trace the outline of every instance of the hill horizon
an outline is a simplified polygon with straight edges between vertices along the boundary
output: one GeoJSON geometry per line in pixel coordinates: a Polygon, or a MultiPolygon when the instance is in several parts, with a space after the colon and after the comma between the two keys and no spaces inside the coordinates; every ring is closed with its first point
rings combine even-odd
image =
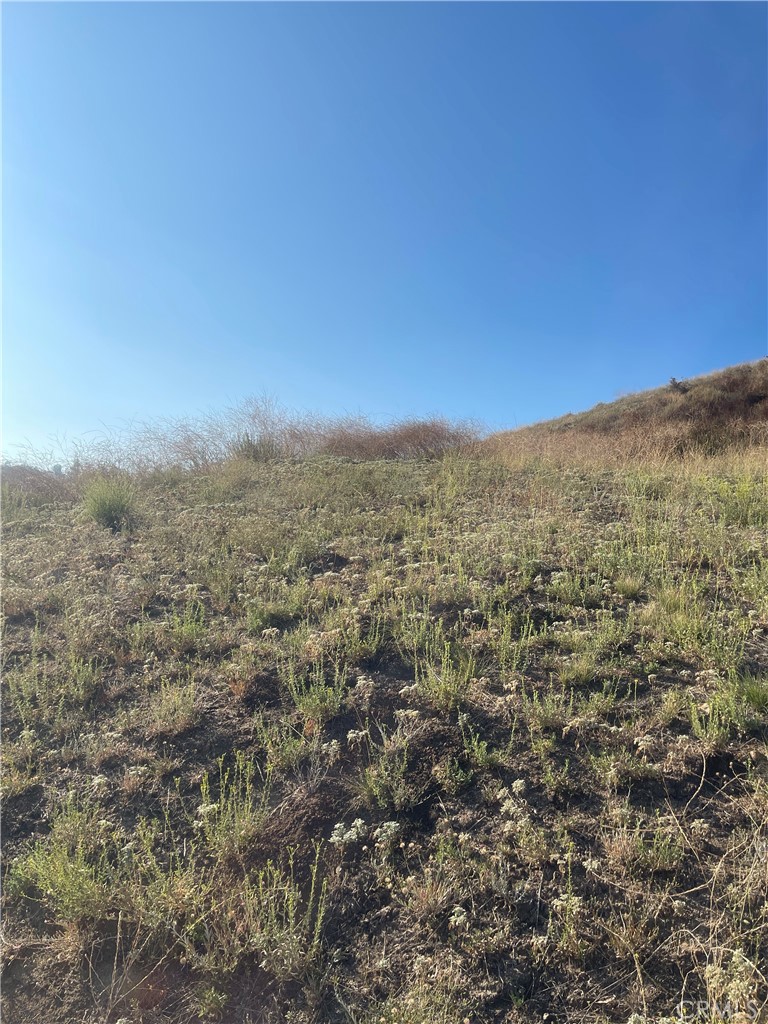
{"type": "Polygon", "coordinates": [[[91,460],[61,475],[19,467],[3,473],[3,916],[7,939],[2,1014],[9,1024],[117,1022],[140,1024],[539,1024],[545,1017],[594,1024],[668,1024],[706,1010],[705,1020],[760,1020],[768,1009],[766,904],[768,896],[768,481],[760,363],[667,387],[486,443],[441,420],[374,427],[359,420],[287,420],[257,404],[247,418],[134,435],[124,449],[90,449],[91,460]],[[712,413],[721,410],[717,432],[691,434],[712,413]]]}
{"type": "Polygon", "coordinates": [[[120,430],[91,431],[91,437],[74,438],[48,451],[20,445],[21,460],[5,456],[3,466],[28,463],[43,469],[59,464],[118,461],[143,450],[148,465],[153,455],[160,461],[176,458],[202,462],[245,451],[243,440],[248,437],[255,449],[260,438],[270,440],[263,457],[295,456],[309,452],[348,455],[370,458],[378,445],[379,457],[413,457],[420,444],[422,453],[429,457],[474,439],[500,445],[547,440],[551,448],[580,436],[607,434],[626,441],[641,434],[644,446],[655,437],[669,449],[689,446],[714,450],[732,443],[756,444],[766,442],[768,417],[768,356],[681,380],[675,378],[661,386],[623,395],[578,413],[571,412],[510,429],[490,432],[478,420],[453,422],[441,416],[411,417],[377,423],[363,415],[332,416],[284,409],[274,399],[250,399],[222,413],[197,418],[155,419],[120,430]]]}

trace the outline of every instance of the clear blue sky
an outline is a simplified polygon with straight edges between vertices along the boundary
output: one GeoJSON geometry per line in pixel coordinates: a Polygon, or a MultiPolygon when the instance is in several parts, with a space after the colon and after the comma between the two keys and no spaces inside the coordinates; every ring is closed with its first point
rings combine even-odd
{"type": "Polygon", "coordinates": [[[766,355],[766,56],[768,7],[761,3],[678,3],[360,4],[4,3],[2,13],[5,446],[143,417],[198,413],[265,391],[290,407],[371,413],[376,418],[437,411],[505,427],[555,415],[635,390],[766,355]]]}

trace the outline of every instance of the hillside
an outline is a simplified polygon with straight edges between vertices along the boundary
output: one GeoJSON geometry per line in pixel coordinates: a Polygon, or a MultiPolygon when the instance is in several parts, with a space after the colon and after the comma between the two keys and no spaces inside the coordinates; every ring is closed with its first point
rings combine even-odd
{"type": "MultiPolygon", "coordinates": [[[[3,833],[4,1021],[8,1024],[192,1024],[537,1024],[541,1021],[658,1024],[686,1015],[709,1022],[758,1020],[768,1007],[768,484],[764,451],[731,445],[714,457],[681,450],[675,458],[612,460],[609,446],[559,450],[551,460],[502,447],[500,459],[457,436],[454,445],[398,450],[399,458],[350,459],[315,445],[303,459],[245,437],[218,459],[136,469],[76,468],[60,475],[13,472],[3,483],[3,833]]],[[[540,428],[537,436],[596,435],[610,423],[656,413],[688,432],[672,411],[702,406],[706,387],[693,381],[689,391],[660,390],[540,428]]],[[[716,378],[744,382],[740,395],[756,394],[764,363],[716,378]]],[[[746,406],[745,424],[761,422],[763,399],[746,406]]]]}
{"type": "Polygon", "coordinates": [[[559,448],[571,452],[580,446],[596,446],[602,457],[612,449],[631,456],[639,454],[678,455],[685,452],[715,453],[731,448],[768,444],[768,362],[767,358],[756,362],[735,366],[704,376],[678,381],[673,378],[666,386],[626,396],[609,403],[600,403],[586,412],[567,415],[529,427],[494,435],[493,442],[511,448],[532,448],[538,445],[552,451],[559,448]]]}

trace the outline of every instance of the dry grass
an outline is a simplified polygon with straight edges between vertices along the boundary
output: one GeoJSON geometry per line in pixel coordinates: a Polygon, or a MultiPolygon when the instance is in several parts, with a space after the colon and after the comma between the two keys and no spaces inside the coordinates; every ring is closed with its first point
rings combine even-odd
{"type": "Polygon", "coordinates": [[[450,421],[444,418],[419,419],[411,418],[378,425],[363,416],[328,417],[310,413],[294,413],[265,398],[252,398],[224,412],[191,419],[161,419],[130,424],[124,428],[56,442],[47,450],[21,450],[22,464],[3,468],[8,483],[20,482],[26,494],[54,496],[63,493],[64,480],[59,467],[66,467],[68,480],[121,471],[145,474],[169,470],[203,472],[234,458],[257,462],[286,461],[323,457],[335,457],[360,461],[440,458],[451,452],[471,448],[478,440],[481,431],[475,423],[450,421]]]}
{"type": "Polygon", "coordinates": [[[673,380],[666,387],[627,396],[611,403],[602,403],[587,412],[567,416],[519,430],[497,434],[486,442],[490,449],[509,459],[537,457],[598,465],[644,462],[678,462],[680,455],[708,457],[724,453],[729,461],[740,451],[750,460],[759,460],[768,442],[768,358],[683,382],[673,380]]]}
{"type": "Polygon", "coordinates": [[[80,500],[89,472],[67,473],[47,492],[35,474],[5,480],[3,706],[5,1019],[13,1023],[129,1020],[133,1024],[348,1022],[515,1024],[542,1020],[661,1022],[676,1018],[680,1007],[709,1024],[752,1019],[766,1012],[768,945],[768,473],[760,449],[599,461],[594,447],[539,451],[494,457],[461,447],[438,459],[401,457],[435,444],[429,426],[383,438],[390,460],[353,429],[352,440],[369,458],[338,457],[348,437],[337,422],[337,455],[286,460],[241,453],[198,469],[168,468],[131,474],[136,515],[120,532],[98,525],[80,500]]]}

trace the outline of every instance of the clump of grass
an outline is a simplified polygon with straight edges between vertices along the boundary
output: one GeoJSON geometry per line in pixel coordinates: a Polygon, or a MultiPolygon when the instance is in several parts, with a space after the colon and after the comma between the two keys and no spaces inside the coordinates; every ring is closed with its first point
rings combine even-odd
{"type": "Polygon", "coordinates": [[[317,842],[314,848],[314,858],[308,867],[309,881],[305,897],[298,881],[294,850],[289,853],[287,869],[269,861],[256,875],[252,884],[245,889],[246,900],[254,907],[254,944],[262,953],[262,965],[280,980],[299,979],[308,976],[318,965],[322,955],[322,933],[326,915],[328,898],[327,880],[322,877],[320,857],[321,847],[317,842]]]}
{"type": "Polygon", "coordinates": [[[109,898],[111,872],[107,849],[109,842],[94,807],[79,805],[70,798],[54,819],[49,836],[11,866],[8,883],[8,893],[39,898],[54,911],[60,922],[75,923],[104,916],[109,898]]]}
{"type": "Polygon", "coordinates": [[[620,870],[634,876],[645,874],[674,872],[683,861],[685,850],[674,822],[662,819],[657,811],[656,819],[646,825],[640,822],[632,824],[624,822],[616,829],[606,831],[603,837],[604,852],[609,861],[620,870]]]}
{"type": "Polygon", "coordinates": [[[573,714],[574,702],[573,690],[567,689],[564,683],[559,689],[555,687],[554,683],[551,679],[547,689],[534,690],[529,694],[525,691],[521,694],[523,714],[532,732],[538,734],[544,731],[560,731],[571,718],[573,714]]]}
{"type": "Polygon", "coordinates": [[[254,735],[266,756],[266,763],[268,770],[285,771],[297,767],[304,756],[311,748],[316,738],[307,736],[304,731],[289,722],[280,721],[268,722],[263,713],[258,713],[254,718],[254,735]]]}
{"type": "Polygon", "coordinates": [[[205,619],[205,609],[199,600],[193,600],[186,603],[182,609],[175,609],[171,614],[168,625],[173,644],[179,653],[184,653],[195,649],[196,645],[204,638],[206,632],[205,619]]]}
{"type": "Polygon", "coordinates": [[[95,660],[86,660],[72,656],[57,665],[39,649],[40,639],[37,633],[32,637],[32,652],[28,660],[8,671],[5,677],[5,689],[6,699],[25,726],[37,723],[43,723],[58,732],[66,731],[82,719],[86,709],[99,688],[102,672],[95,660]]]}
{"type": "Polygon", "coordinates": [[[130,483],[118,477],[97,477],[87,486],[84,497],[84,504],[87,514],[102,527],[117,532],[131,528],[137,522],[137,508],[135,492],[130,483]]]}
{"type": "Polygon", "coordinates": [[[331,680],[327,682],[323,661],[318,659],[313,665],[309,675],[297,674],[294,665],[289,665],[284,675],[286,686],[298,710],[305,719],[305,735],[311,735],[339,712],[346,688],[346,671],[337,664],[334,668],[331,680]]]}
{"type": "Polygon", "coordinates": [[[178,735],[190,729],[197,719],[196,700],[196,689],[194,681],[191,677],[186,684],[164,679],[161,683],[160,689],[151,696],[148,713],[148,735],[178,735]]]}
{"type": "Polygon", "coordinates": [[[759,675],[748,674],[739,679],[739,687],[747,708],[759,715],[768,715],[768,674],[759,675]]]}
{"type": "Polygon", "coordinates": [[[598,670],[595,656],[593,652],[587,651],[561,664],[558,671],[558,679],[564,685],[584,685],[592,682],[595,678],[598,670]]]}
{"type": "Polygon", "coordinates": [[[475,663],[471,653],[459,648],[447,639],[443,639],[441,650],[438,645],[428,644],[426,657],[416,660],[415,673],[418,685],[425,698],[439,711],[448,712],[460,707],[465,699],[475,668],[475,663]]]}
{"type": "Polygon", "coordinates": [[[375,1006],[362,1020],[362,1024],[412,1024],[459,1024],[471,1018],[467,1017],[466,995],[444,984],[436,984],[430,979],[416,978],[400,992],[393,994],[375,1006]]]}
{"type": "Polygon", "coordinates": [[[614,584],[616,592],[627,600],[632,601],[637,600],[641,595],[643,591],[643,580],[638,576],[627,574],[619,577],[614,584]]]}
{"type": "Polygon", "coordinates": [[[711,750],[724,749],[733,738],[751,727],[765,725],[768,708],[768,684],[764,676],[747,675],[720,681],[716,688],[704,704],[699,705],[694,701],[690,701],[690,715],[691,729],[695,737],[711,750]]]}
{"type": "Polygon", "coordinates": [[[218,791],[215,797],[212,793],[209,773],[205,774],[201,783],[201,802],[198,812],[198,822],[211,855],[218,859],[240,854],[252,842],[266,818],[271,788],[271,778],[269,774],[260,777],[261,787],[256,784],[256,764],[239,749],[234,755],[234,763],[225,768],[225,757],[218,759],[218,791]]]}
{"type": "Polygon", "coordinates": [[[383,727],[378,726],[381,742],[375,743],[369,740],[368,749],[368,762],[355,786],[362,798],[369,806],[398,811],[414,806],[421,795],[420,791],[409,778],[409,761],[408,740],[399,727],[394,733],[388,733],[383,727]]]}

